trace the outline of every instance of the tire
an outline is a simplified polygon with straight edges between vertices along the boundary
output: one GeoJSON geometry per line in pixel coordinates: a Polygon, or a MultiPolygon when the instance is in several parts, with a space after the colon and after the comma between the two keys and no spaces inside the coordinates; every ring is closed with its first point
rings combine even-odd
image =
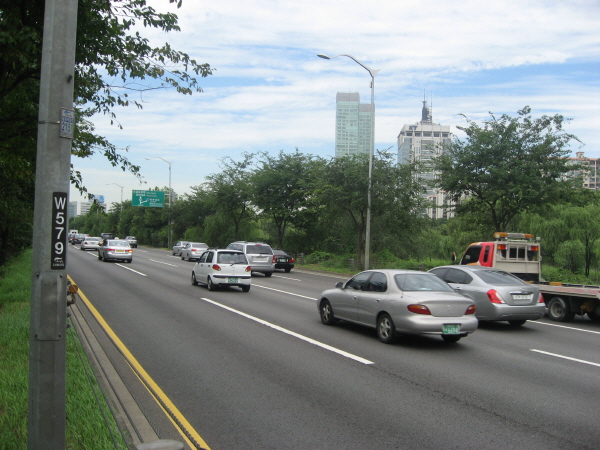
{"type": "Polygon", "coordinates": [[[442,335],[442,338],[445,342],[452,343],[458,342],[461,338],[461,336],[457,335],[442,335]]]}
{"type": "Polygon", "coordinates": [[[509,324],[514,327],[519,327],[525,324],[526,322],[526,320],[508,320],[509,324]]]}
{"type": "Polygon", "coordinates": [[[575,313],[571,311],[570,305],[561,297],[554,297],[550,299],[547,306],[549,318],[554,321],[563,322],[569,322],[575,317],[575,313]]]}
{"type": "Polygon", "coordinates": [[[81,245],[80,248],[80,250],[84,251],[84,249],[81,245]]]}
{"type": "Polygon", "coordinates": [[[241,287],[242,291],[245,292],[249,292],[250,290],[250,285],[244,285],[242,286],[241,287]]]}
{"type": "Polygon", "coordinates": [[[180,255],[181,259],[181,260],[185,260],[183,254],[180,255]]]}
{"type": "Polygon", "coordinates": [[[333,310],[331,306],[329,301],[325,299],[321,303],[319,309],[320,316],[322,324],[329,325],[333,325],[336,321],[333,310]]]}
{"type": "Polygon", "coordinates": [[[103,259],[100,253],[98,251],[98,260],[102,261],[103,259]]]}
{"type": "Polygon", "coordinates": [[[197,286],[198,284],[197,280],[196,279],[195,274],[196,273],[192,272],[191,279],[191,283],[193,286],[197,286]]]}
{"type": "Polygon", "coordinates": [[[377,323],[377,335],[380,341],[386,344],[392,344],[395,340],[395,326],[391,318],[388,314],[384,313],[378,318],[377,323]]]}
{"type": "Polygon", "coordinates": [[[265,277],[270,277],[272,276],[272,272],[266,272],[268,273],[264,273],[265,277]]]}
{"type": "Polygon", "coordinates": [[[210,277],[208,277],[207,282],[207,287],[209,291],[213,291],[217,290],[217,286],[215,285],[210,277]]]}
{"type": "Polygon", "coordinates": [[[286,273],[290,273],[291,269],[290,268],[286,268],[285,271],[286,273]]]}

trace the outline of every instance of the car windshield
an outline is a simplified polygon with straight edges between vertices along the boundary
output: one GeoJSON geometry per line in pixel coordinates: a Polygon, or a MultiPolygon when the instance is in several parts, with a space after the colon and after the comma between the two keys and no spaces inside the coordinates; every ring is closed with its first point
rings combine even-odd
{"type": "Polygon", "coordinates": [[[126,241],[114,240],[113,241],[109,241],[107,245],[109,246],[118,247],[128,247],[129,245],[126,241]]]}
{"type": "Polygon", "coordinates": [[[244,254],[235,252],[219,252],[217,256],[217,262],[221,264],[247,264],[247,260],[244,254]]]}
{"type": "Polygon", "coordinates": [[[249,254],[273,254],[272,248],[267,245],[248,245],[246,249],[246,253],[249,254]]]}
{"type": "Polygon", "coordinates": [[[513,275],[507,272],[500,271],[484,270],[474,271],[474,273],[486,283],[493,285],[519,285],[526,284],[525,282],[513,275]]]}
{"type": "Polygon", "coordinates": [[[88,241],[99,241],[100,239],[96,237],[89,237],[84,240],[88,241]]]}
{"type": "Polygon", "coordinates": [[[453,289],[446,283],[435,276],[420,274],[404,273],[406,274],[396,274],[394,277],[396,283],[399,288],[404,291],[453,291],[453,289]]]}

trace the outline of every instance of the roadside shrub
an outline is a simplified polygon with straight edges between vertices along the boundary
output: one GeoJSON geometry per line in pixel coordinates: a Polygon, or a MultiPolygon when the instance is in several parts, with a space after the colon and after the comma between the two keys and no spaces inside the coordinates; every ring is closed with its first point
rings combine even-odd
{"type": "Polygon", "coordinates": [[[566,241],[560,244],[557,250],[555,257],[556,264],[557,264],[564,269],[575,273],[579,272],[585,266],[585,248],[583,243],[578,240],[569,240],[571,241],[566,241]]]}

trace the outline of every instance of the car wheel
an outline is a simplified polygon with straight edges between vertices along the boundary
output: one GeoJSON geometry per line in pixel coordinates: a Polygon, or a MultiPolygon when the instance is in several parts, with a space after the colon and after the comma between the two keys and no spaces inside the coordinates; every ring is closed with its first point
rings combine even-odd
{"type": "Polygon", "coordinates": [[[272,272],[266,272],[268,273],[264,273],[265,277],[270,277],[272,276],[272,272]]]}
{"type": "Polygon", "coordinates": [[[322,323],[326,325],[333,325],[336,321],[332,308],[328,300],[323,300],[320,305],[319,310],[320,315],[322,323]]]}
{"type": "Polygon", "coordinates": [[[80,245],[80,250],[84,251],[83,250],[85,249],[81,246],[80,245]]]}
{"type": "Polygon", "coordinates": [[[570,305],[561,297],[553,297],[548,303],[548,313],[551,320],[562,322],[567,322],[571,321],[575,317],[575,313],[571,311],[570,305]]]}
{"type": "Polygon", "coordinates": [[[181,256],[181,260],[185,260],[183,254],[179,255],[181,256]]]}
{"type": "Polygon", "coordinates": [[[98,260],[102,261],[103,259],[102,255],[98,252],[98,260]]]}
{"type": "Polygon", "coordinates": [[[191,280],[192,285],[197,286],[198,284],[197,280],[195,276],[195,273],[193,272],[192,271],[191,280]]]}
{"type": "Polygon", "coordinates": [[[208,277],[207,282],[207,287],[209,291],[215,291],[217,288],[217,286],[215,285],[210,277],[208,277]]]}
{"type": "Polygon", "coordinates": [[[378,318],[377,325],[377,334],[380,341],[386,344],[394,343],[395,338],[395,327],[393,322],[391,318],[388,314],[384,313],[378,318]]]}
{"type": "Polygon", "coordinates": [[[286,268],[285,271],[286,273],[290,273],[291,269],[290,268],[286,268]]]}
{"type": "Polygon", "coordinates": [[[461,336],[457,335],[442,335],[442,339],[446,342],[453,343],[458,342],[461,338],[461,336]]]}
{"type": "Polygon", "coordinates": [[[588,318],[593,321],[595,322],[599,322],[600,320],[600,315],[599,315],[594,311],[588,311],[587,314],[588,318]]]}
{"type": "Polygon", "coordinates": [[[518,327],[524,325],[526,322],[526,320],[508,320],[509,324],[514,327],[518,327]]]}
{"type": "Polygon", "coordinates": [[[245,292],[249,292],[250,290],[250,285],[244,285],[242,286],[241,287],[242,291],[245,292]]]}

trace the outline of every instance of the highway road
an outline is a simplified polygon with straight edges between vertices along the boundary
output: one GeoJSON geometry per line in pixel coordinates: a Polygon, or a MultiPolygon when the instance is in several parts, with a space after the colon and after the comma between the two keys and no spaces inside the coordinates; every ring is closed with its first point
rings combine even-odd
{"type": "MultiPolygon", "coordinates": [[[[600,449],[600,325],[583,318],[564,325],[545,318],[514,329],[505,323],[480,324],[478,331],[452,345],[437,337],[405,337],[392,345],[380,344],[374,331],[342,322],[334,326],[321,325],[315,302],[320,293],[345,278],[299,270],[275,273],[272,277],[253,276],[251,290],[247,294],[236,288],[211,292],[202,286],[191,286],[190,278],[193,262],[183,261],[162,249],[136,248],[132,264],[98,261],[95,253],[69,247],[67,271],[104,320],[193,431],[201,437],[206,448],[217,450],[254,449],[578,449],[600,449]]],[[[127,368],[119,369],[161,437],[181,440],[171,423],[127,368]]]]}

